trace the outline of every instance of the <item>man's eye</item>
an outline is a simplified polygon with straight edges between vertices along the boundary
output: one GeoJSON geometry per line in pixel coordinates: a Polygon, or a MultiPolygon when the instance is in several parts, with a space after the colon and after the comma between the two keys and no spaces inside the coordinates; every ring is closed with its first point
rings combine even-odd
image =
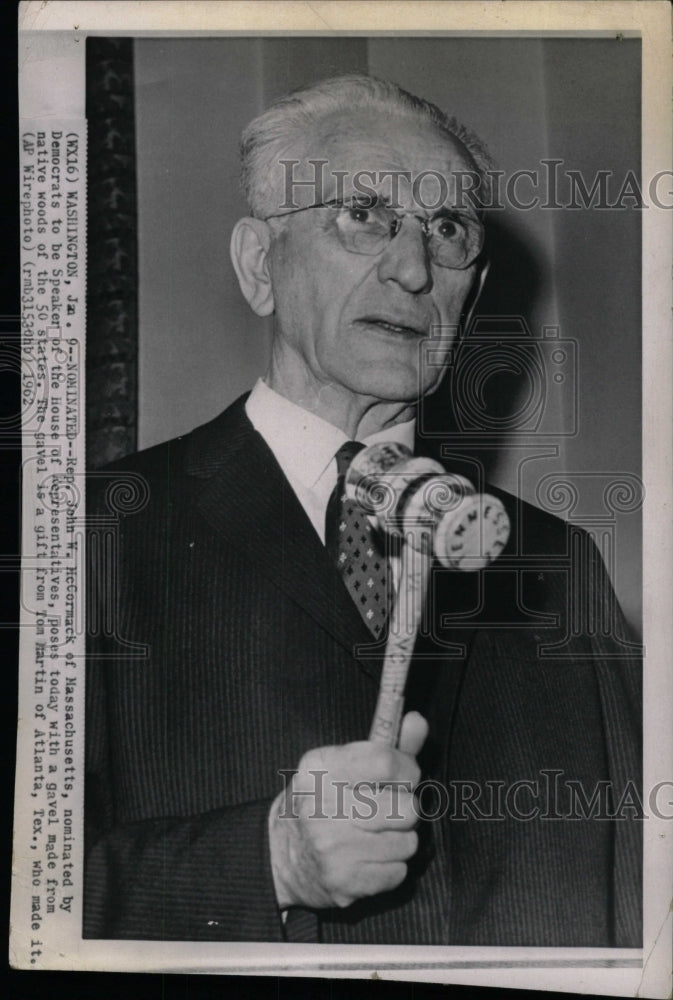
{"type": "Polygon", "coordinates": [[[373,221],[372,212],[368,209],[356,206],[352,206],[348,210],[349,221],[359,224],[364,225],[373,221]]]}
{"type": "Polygon", "coordinates": [[[462,226],[457,220],[447,217],[438,220],[435,230],[437,236],[444,240],[452,240],[463,235],[464,230],[462,226]]]}

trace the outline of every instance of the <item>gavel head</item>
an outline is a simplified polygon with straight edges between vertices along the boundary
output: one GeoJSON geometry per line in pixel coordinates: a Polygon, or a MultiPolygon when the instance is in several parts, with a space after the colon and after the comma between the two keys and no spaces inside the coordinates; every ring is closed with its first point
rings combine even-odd
{"type": "Polygon", "coordinates": [[[365,448],[355,456],[346,474],[346,494],[374,517],[383,531],[404,540],[419,550],[431,545],[437,560],[451,569],[470,570],[481,569],[497,558],[507,542],[510,526],[506,511],[499,499],[485,494],[477,494],[469,479],[448,472],[434,459],[413,456],[408,448],[396,442],[384,442],[365,448]]]}

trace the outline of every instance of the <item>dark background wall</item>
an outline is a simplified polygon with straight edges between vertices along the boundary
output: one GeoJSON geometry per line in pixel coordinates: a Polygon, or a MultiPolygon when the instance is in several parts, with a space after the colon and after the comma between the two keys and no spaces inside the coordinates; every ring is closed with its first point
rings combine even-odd
{"type": "MultiPolygon", "coordinates": [[[[295,87],[338,72],[363,71],[386,77],[442,106],[479,132],[502,170],[540,169],[542,159],[563,159],[562,169],[579,169],[589,183],[598,170],[610,170],[618,180],[639,166],[640,50],[638,40],[547,38],[376,37],[372,38],[309,38],[137,39],[135,46],[139,304],[139,447],[145,447],[185,431],[215,415],[265,371],[272,324],[252,316],[239,291],[228,254],[230,227],[246,211],[237,183],[237,142],[242,127],[274,98],[295,87]]],[[[526,437],[513,419],[503,421],[497,449],[482,450],[486,471],[494,483],[582,522],[608,525],[611,572],[627,616],[637,627],[641,603],[640,520],[636,502],[606,505],[606,488],[617,478],[640,473],[640,221],[638,211],[513,209],[509,207],[492,221],[494,262],[479,313],[522,318],[534,338],[546,327],[556,328],[558,337],[570,341],[563,383],[552,382],[549,345],[545,348],[546,382],[542,431],[526,437]],[[563,496],[552,489],[559,476],[567,485],[563,496]]],[[[531,389],[526,375],[504,371],[495,376],[490,389],[505,415],[525,410],[531,389]]],[[[435,417],[452,404],[448,385],[433,403],[435,417]]]]}

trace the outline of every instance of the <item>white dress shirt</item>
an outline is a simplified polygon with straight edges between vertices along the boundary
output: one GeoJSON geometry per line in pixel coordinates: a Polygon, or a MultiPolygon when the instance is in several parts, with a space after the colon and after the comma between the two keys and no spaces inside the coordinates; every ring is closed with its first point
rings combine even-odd
{"type": "MultiPolygon", "coordinates": [[[[343,431],[277,393],[260,378],[255,385],[245,405],[247,416],[270,448],[323,544],[325,540],[325,521],[327,505],[337,480],[336,451],[349,439],[343,431]]],[[[395,441],[405,445],[413,451],[416,420],[412,419],[363,438],[361,443],[368,445],[381,441],[395,441]]]]}

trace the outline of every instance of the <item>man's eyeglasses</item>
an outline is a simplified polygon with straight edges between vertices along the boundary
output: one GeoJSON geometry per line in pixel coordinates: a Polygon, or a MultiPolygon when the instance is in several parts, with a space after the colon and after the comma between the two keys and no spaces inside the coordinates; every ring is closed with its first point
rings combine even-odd
{"type": "Polygon", "coordinates": [[[312,209],[326,209],[334,213],[334,223],[340,243],[349,252],[372,256],[381,253],[401,229],[404,219],[411,216],[420,222],[432,262],[441,267],[463,270],[469,267],[479,255],[484,245],[484,227],[477,219],[458,210],[444,209],[429,218],[410,212],[397,212],[384,203],[377,203],[333,200],[267,216],[264,220],[279,218],[312,209]]]}

